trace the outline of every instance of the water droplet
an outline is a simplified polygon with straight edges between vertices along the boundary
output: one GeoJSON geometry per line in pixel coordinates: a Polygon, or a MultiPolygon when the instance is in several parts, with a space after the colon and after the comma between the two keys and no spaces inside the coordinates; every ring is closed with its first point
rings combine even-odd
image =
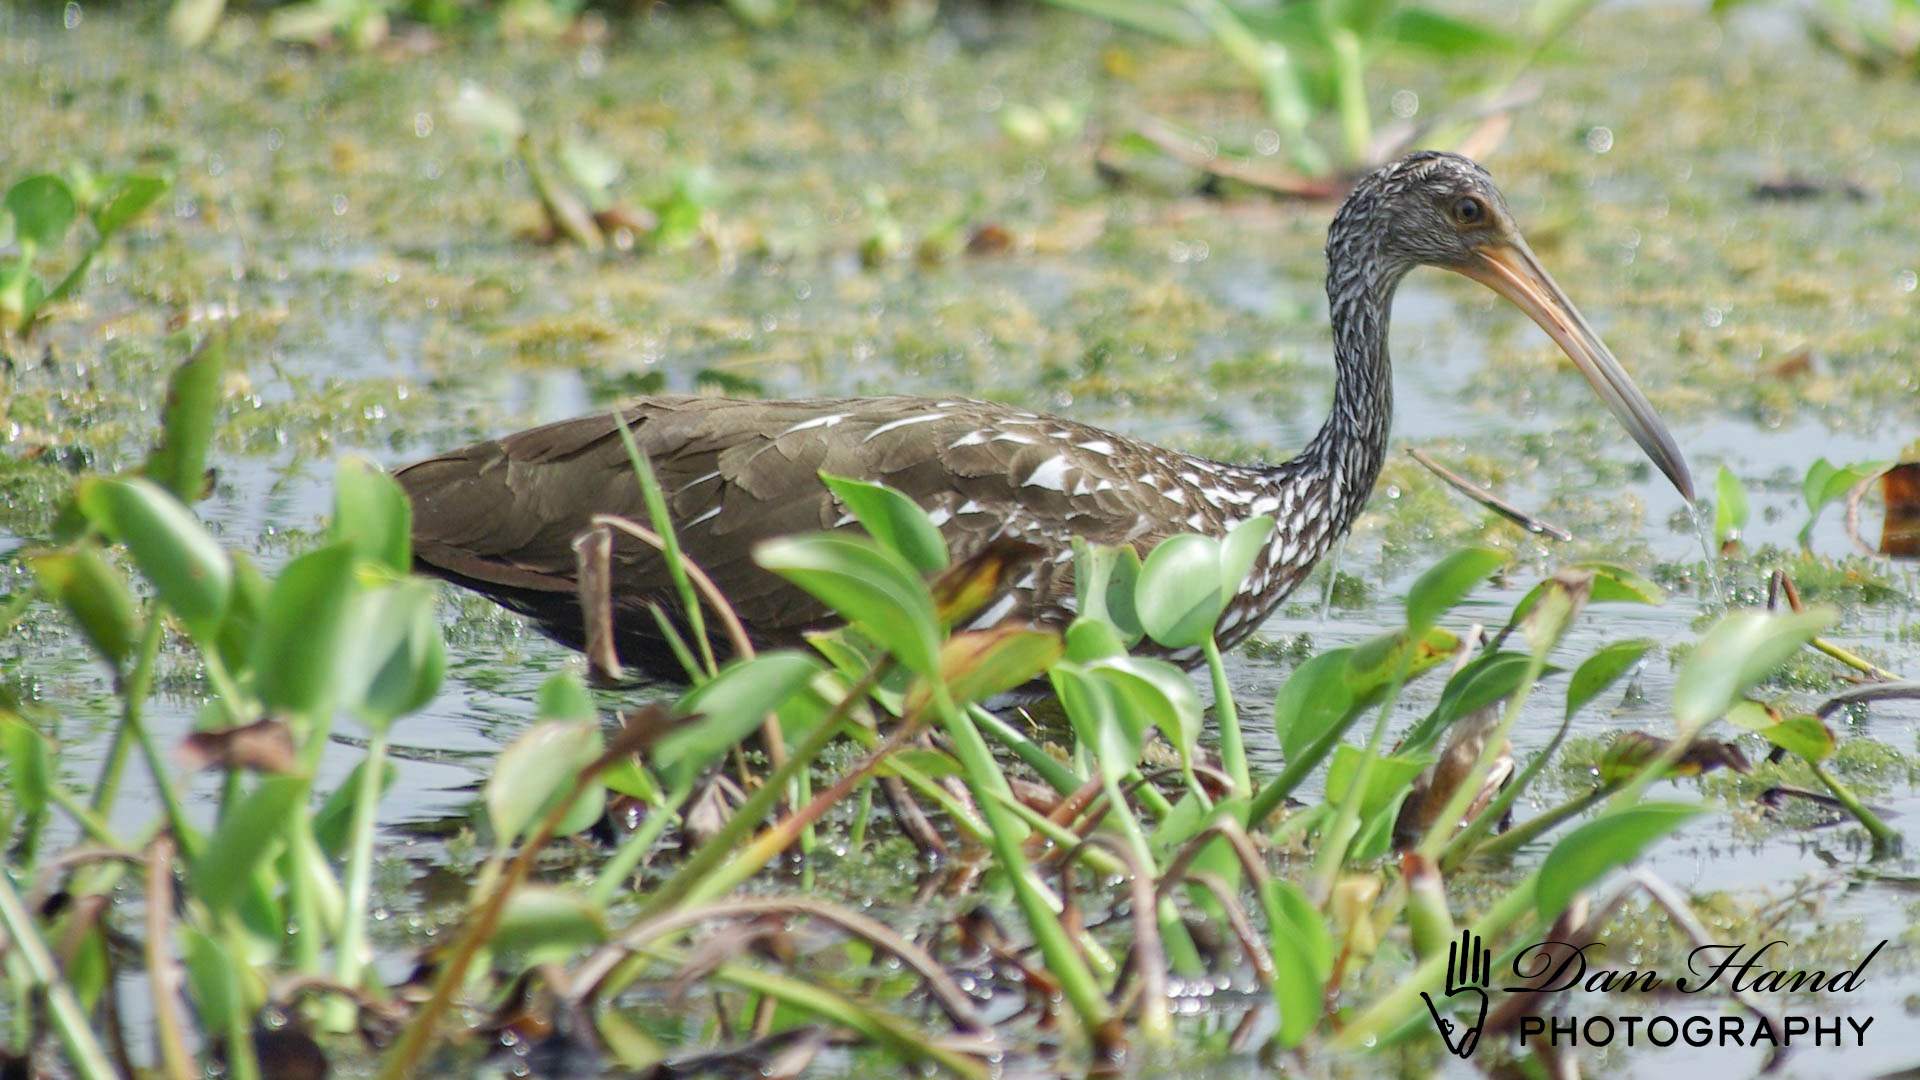
{"type": "Polygon", "coordinates": [[[1703,324],[1709,328],[1716,328],[1723,324],[1725,313],[1721,308],[1709,306],[1702,313],[1703,324]]]}
{"type": "Polygon", "coordinates": [[[79,27],[83,19],[83,14],[81,4],[69,1],[65,6],[63,19],[64,27],[68,30],[73,30],[79,27]]]}
{"type": "Polygon", "coordinates": [[[1920,276],[1912,269],[1900,271],[1896,276],[1896,282],[1900,291],[1910,293],[1916,291],[1916,288],[1920,288],[1920,276]]]}
{"type": "Polygon", "coordinates": [[[423,138],[429,137],[434,129],[434,120],[432,114],[423,110],[414,115],[413,126],[416,137],[423,138]]]}
{"type": "Polygon", "coordinates": [[[344,216],[347,212],[349,204],[347,197],[343,194],[336,194],[331,201],[331,205],[332,211],[335,216],[344,216]]]}
{"type": "Polygon", "coordinates": [[[1614,133],[1606,126],[1595,126],[1587,131],[1584,140],[1586,145],[1590,151],[1596,154],[1607,154],[1614,146],[1614,133]]]}
{"type": "Polygon", "coordinates": [[[1253,139],[1253,146],[1256,153],[1262,156],[1272,156],[1279,151],[1281,142],[1279,134],[1275,129],[1263,129],[1256,133],[1253,139]]]}
{"type": "Polygon", "coordinates": [[[1390,109],[1397,118],[1405,119],[1413,117],[1418,111],[1420,103],[1418,95],[1412,91],[1403,89],[1394,93],[1390,99],[1390,109]]]}

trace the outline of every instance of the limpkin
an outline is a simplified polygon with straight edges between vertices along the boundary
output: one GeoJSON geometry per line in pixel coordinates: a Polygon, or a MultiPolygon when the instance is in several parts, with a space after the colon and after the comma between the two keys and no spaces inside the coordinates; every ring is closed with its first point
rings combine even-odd
{"type": "MultiPolygon", "coordinates": [[[[851,526],[852,520],[818,479],[820,471],[884,482],[910,495],[931,515],[959,559],[1004,536],[1027,541],[1045,552],[1023,579],[973,621],[979,627],[1014,618],[1061,625],[1072,618],[1072,539],[1132,545],[1142,552],[1178,531],[1221,534],[1252,515],[1272,514],[1278,529],[1217,627],[1223,648],[1238,643],[1262,621],[1352,524],[1376,482],[1388,447],[1392,396],[1387,334],[1391,301],[1402,278],[1419,264],[1449,269],[1483,283],[1521,308],[1560,346],[1646,453],[1690,502],[1694,496],[1687,466],[1669,432],[1618,362],[1532,254],[1486,170],[1458,155],[1422,151],[1378,169],[1357,182],[1328,229],[1327,280],[1337,373],[1331,415],[1299,455],[1273,466],[1230,464],[1181,453],[1062,418],[974,400],[901,396],[770,401],[671,396],[643,397],[622,414],[661,482],[683,547],[726,593],[755,643],[785,646],[828,619],[823,607],[753,562],[754,545],[775,535],[851,526]]],[[[415,463],[396,474],[413,502],[415,552],[419,567],[527,615],[548,635],[578,648],[582,637],[573,542],[597,512],[646,520],[641,495],[612,416],[600,413],[542,426],[415,463]]],[[[666,677],[678,673],[645,606],[672,594],[664,563],[652,548],[620,538],[612,571],[617,649],[623,661],[666,677]]]]}

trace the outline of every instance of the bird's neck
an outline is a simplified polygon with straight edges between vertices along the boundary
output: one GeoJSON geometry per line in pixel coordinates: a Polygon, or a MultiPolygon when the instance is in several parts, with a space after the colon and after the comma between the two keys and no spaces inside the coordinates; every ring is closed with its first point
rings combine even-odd
{"type": "Polygon", "coordinates": [[[1364,222],[1337,220],[1329,236],[1327,286],[1334,343],[1336,379],[1332,408],[1322,427],[1300,455],[1282,466],[1292,481],[1317,488],[1315,502],[1330,519],[1324,533],[1327,545],[1347,531],[1366,503],[1386,458],[1392,418],[1392,379],[1387,347],[1389,314],[1395,291],[1406,270],[1383,259],[1364,222]]]}

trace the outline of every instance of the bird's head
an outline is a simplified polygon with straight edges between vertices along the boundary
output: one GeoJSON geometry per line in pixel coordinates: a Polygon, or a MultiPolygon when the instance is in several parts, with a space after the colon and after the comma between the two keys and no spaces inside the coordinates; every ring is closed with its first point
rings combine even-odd
{"type": "Polygon", "coordinates": [[[1428,151],[1415,153],[1373,171],[1358,182],[1338,215],[1330,235],[1364,236],[1377,245],[1371,253],[1390,280],[1421,264],[1450,270],[1482,283],[1520,308],[1557,343],[1640,446],[1690,503],[1695,497],[1688,466],[1666,426],[1595,331],[1536,258],[1522,236],[1503,197],[1484,168],[1461,155],[1428,151]]]}

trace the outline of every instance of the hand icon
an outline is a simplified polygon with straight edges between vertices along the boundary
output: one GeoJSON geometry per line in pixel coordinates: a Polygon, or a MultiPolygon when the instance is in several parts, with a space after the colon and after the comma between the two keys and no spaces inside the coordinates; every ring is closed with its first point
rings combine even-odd
{"type": "Polygon", "coordinates": [[[1465,1060],[1474,1052],[1488,1011],[1489,999],[1486,989],[1490,983],[1491,952],[1469,931],[1463,931],[1461,941],[1450,944],[1444,998],[1447,1003],[1458,997],[1477,998],[1477,1009],[1470,1009],[1474,1021],[1463,1031],[1457,1031],[1458,1025],[1442,1013],[1440,1005],[1425,991],[1421,994],[1449,1051],[1465,1060]]]}

